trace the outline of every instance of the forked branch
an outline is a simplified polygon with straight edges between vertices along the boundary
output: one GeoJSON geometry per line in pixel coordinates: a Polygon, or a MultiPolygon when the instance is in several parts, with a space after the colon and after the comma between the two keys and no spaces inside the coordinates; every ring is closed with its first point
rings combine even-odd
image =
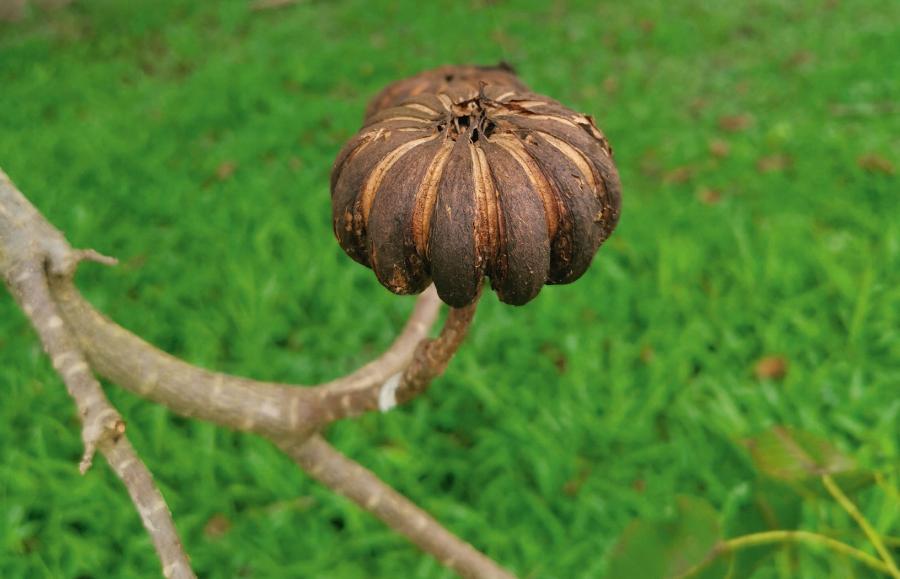
{"type": "Polygon", "coordinates": [[[425,339],[436,318],[440,303],[432,288],[421,295],[402,333],[382,356],[345,377],[312,387],[257,381],[198,368],[157,349],[96,311],[77,291],[72,281],[77,263],[83,259],[108,260],[92,252],[72,249],[60,232],[45,220],[0,170],[0,269],[10,290],[29,318],[75,399],[84,420],[85,462],[87,466],[95,448],[101,450],[126,486],[158,551],[166,577],[194,577],[167,509],[147,470],[124,437],[124,422],[109,404],[92,371],[143,397],[161,403],[176,413],[268,437],[317,480],[357,502],[444,564],[467,577],[511,578],[508,572],[445,529],[430,516],[358,464],[333,449],[319,434],[330,422],[370,411],[385,411],[424,392],[432,380],[441,374],[462,342],[475,311],[475,304],[450,311],[441,334],[434,340],[425,339]]]}
{"type": "Polygon", "coordinates": [[[161,563],[164,577],[175,579],[189,579],[195,577],[176,531],[170,512],[149,471],[139,458],[125,435],[125,423],[106,397],[73,336],[64,322],[48,288],[48,278],[71,274],[81,258],[102,260],[96,253],[69,251],[65,243],[30,206],[21,194],[13,188],[5,174],[0,170],[0,270],[11,293],[34,327],[45,350],[76,404],[81,419],[84,454],[80,464],[82,475],[90,468],[95,452],[99,450],[125,485],[146,529],[150,535],[161,563]]]}

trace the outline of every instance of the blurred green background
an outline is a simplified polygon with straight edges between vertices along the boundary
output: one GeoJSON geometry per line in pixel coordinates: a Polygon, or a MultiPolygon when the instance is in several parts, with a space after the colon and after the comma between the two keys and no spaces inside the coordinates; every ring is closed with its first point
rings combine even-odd
{"type": "MultiPolygon", "coordinates": [[[[402,409],[337,425],[327,434],[337,447],[369,467],[461,535],[524,577],[604,577],[614,542],[631,519],[671,514],[677,494],[699,496],[727,514],[749,503],[755,473],[741,440],[774,425],[789,425],[823,436],[897,487],[900,456],[900,1],[877,1],[625,2],[315,1],[258,11],[249,1],[82,1],[52,12],[31,8],[22,22],[0,25],[0,166],[73,243],[119,257],[119,268],[84,267],[78,285],[101,310],[155,344],[196,364],[262,379],[315,383],[352,370],[388,345],[414,302],[384,291],[372,273],[344,256],[331,234],[328,173],[340,145],[358,128],[366,100],[390,81],[439,64],[512,62],[529,85],[595,117],[613,145],[625,188],[622,222],[587,274],[574,285],[547,288],[523,309],[504,306],[490,293],[480,307],[469,341],[428,394],[402,409]]],[[[450,577],[449,573],[364,512],[309,480],[272,446],[260,440],[184,419],[110,386],[109,393],[128,421],[131,439],[161,486],[201,577],[450,577]]],[[[75,409],[21,314],[4,293],[0,308],[0,577],[157,577],[159,565],[123,488],[102,460],[83,478],[76,471],[81,448],[75,409]]],[[[803,551],[762,565],[753,577],[868,577],[865,571],[827,553],[803,551]]],[[[900,505],[874,486],[853,496],[881,532],[900,536],[900,505]]],[[[835,506],[815,501],[801,506],[798,525],[853,534],[854,526],[835,506]]]]}

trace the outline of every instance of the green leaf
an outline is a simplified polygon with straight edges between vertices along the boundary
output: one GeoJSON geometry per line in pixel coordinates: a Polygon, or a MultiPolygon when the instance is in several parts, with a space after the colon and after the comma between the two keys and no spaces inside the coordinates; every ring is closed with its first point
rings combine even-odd
{"type": "MultiPolygon", "coordinates": [[[[634,520],[624,531],[612,553],[609,563],[608,576],[618,579],[675,579],[711,556],[720,539],[719,516],[715,509],[703,499],[681,496],[676,499],[676,515],[668,520],[660,521],[634,520]]],[[[709,578],[725,576],[726,562],[717,560],[692,578],[709,578]]]]}
{"type": "Polygon", "coordinates": [[[769,477],[791,483],[798,483],[827,474],[833,475],[849,473],[857,470],[857,465],[852,458],[843,454],[828,442],[820,437],[788,427],[778,426],[746,441],[753,461],[758,470],[769,477]]]}

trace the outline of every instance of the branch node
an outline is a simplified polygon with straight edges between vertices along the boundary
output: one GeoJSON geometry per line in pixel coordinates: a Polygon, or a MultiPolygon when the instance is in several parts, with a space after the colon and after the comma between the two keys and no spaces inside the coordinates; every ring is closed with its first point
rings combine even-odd
{"type": "Polygon", "coordinates": [[[92,465],[94,455],[101,445],[107,442],[116,443],[125,432],[125,423],[116,411],[111,408],[106,408],[90,420],[86,419],[82,434],[84,446],[84,453],[79,464],[80,474],[85,475],[92,465]]]}
{"type": "Polygon", "coordinates": [[[93,262],[108,266],[114,266],[118,264],[118,259],[100,253],[93,249],[73,249],[65,243],[50,243],[46,250],[48,270],[53,276],[69,279],[73,278],[79,264],[83,261],[93,262]]]}
{"type": "Polygon", "coordinates": [[[93,459],[97,449],[95,444],[86,442],[84,453],[80,462],[79,463],[79,472],[83,477],[91,467],[93,463],[93,459]]]}
{"type": "Polygon", "coordinates": [[[41,343],[76,404],[82,423],[82,439],[85,450],[79,465],[80,473],[85,474],[92,464],[95,453],[100,450],[125,486],[151,537],[163,568],[172,570],[172,578],[191,579],[195,577],[167,508],[155,508],[147,514],[142,509],[145,504],[165,504],[146,467],[137,456],[124,434],[125,424],[114,407],[110,404],[87,362],[70,321],[65,319],[50,287],[54,281],[70,282],[79,261],[88,260],[112,265],[115,261],[92,250],[73,250],[60,231],[47,222],[0,169],[0,274],[13,297],[28,317],[37,333],[41,343]]]}
{"type": "Polygon", "coordinates": [[[93,249],[81,249],[76,251],[78,261],[89,261],[111,267],[118,265],[119,261],[117,258],[103,254],[93,249]]]}

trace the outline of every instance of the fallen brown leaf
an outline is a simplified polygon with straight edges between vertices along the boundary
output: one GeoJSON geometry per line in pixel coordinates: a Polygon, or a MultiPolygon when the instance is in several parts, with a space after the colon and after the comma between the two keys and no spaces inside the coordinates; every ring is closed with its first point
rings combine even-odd
{"type": "Polygon", "coordinates": [[[879,172],[884,174],[893,175],[895,172],[895,168],[891,161],[880,155],[873,153],[869,153],[859,157],[857,161],[859,167],[868,172],[874,173],[879,172]]]}
{"type": "Polygon", "coordinates": [[[702,203],[708,205],[715,205],[721,201],[722,195],[719,190],[710,188],[702,188],[697,193],[697,199],[702,203]]]}
{"type": "Polygon", "coordinates": [[[647,149],[639,159],[639,169],[642,175],[649,178],[658,177],[662,172],[662,166],[659,157],[658,151],[654,149],[647,149]]]}
{"type": "Polygon", "coordinates": [[[722,139],[712,139],[709,143],[708,147],[710,154],[714,156],[719,158],[723,158],[728,156],[730,152],[730,146],[728,142],[722,139]]]}
{"type": "Polygon", "coordinates": [[[608,94],[614,94],[618,92],[619,88],[619,79],[615,76],[612,75],[605,78],[603,82],[603,87],[604,91],[608,94]]]}
{"type": "Polygon", "coordinates": [[[754,367],[754,373],[758,380],[779,380],[785,377],[787,373],[789,364],[785,357],[778,355],[768,355],[758,360],[754,367]]]}
{"type": "Polygon", "coordinates": [[[762,173],[778,172],[790,167],[793,161],[790,156],[783,154],[774,154],[759,158],[756,165],[758,171],[762,173]]]}
{"type": "Polygon", "coordinates": [[[718,120],[718,124],[721,129],[730,132],[739,132],[747,129],[753,123],[753,117],[748,114],[744,113],[742,114],[721,116],[718,120]]]}
{"type": "Polygon", "coordinates": [[[702,97],[695,97],[690,101],[688,105],[688,109],[692,117],[697,117],[706,109],[709,104],[709,99],[702,97]]]}
{"type": "Polygon", "coordinates": [[[252,2],[250,6],[251,10],[256,11],[260,11],[281,8],[296,4],[300,1],[298,0],[257,0],[252,2]]]}
{"type": "Polygon", "coordinates": [[[204,535],[210,538],[216,538],[221,536],[228,532],[232,525],[229,519],[224,514],[215,514],[208,520],[203,529],[204,535]]]}
{"type": "Polygon", "coordinates": [[[785,62],[785,66],[789,68],[799,68],[814,61],[815,56],[812,52],[805,50],[801,50],[792,54],[785,62]]]}
{"type": "Polygon", "coordinates": [[[682,166],[669,171],[663,178],[663,182],[667,183],[678,184],[688,181],[694,174],[694,169],[689,166],[682,166]]]}
{"type": "Polygon", "coordinates": [[[236,163],[229,161],[225,161],[218,166],[216,170],[216,178],[222,181],[229,179],[234,173],[236,169],[236,163]]]}

